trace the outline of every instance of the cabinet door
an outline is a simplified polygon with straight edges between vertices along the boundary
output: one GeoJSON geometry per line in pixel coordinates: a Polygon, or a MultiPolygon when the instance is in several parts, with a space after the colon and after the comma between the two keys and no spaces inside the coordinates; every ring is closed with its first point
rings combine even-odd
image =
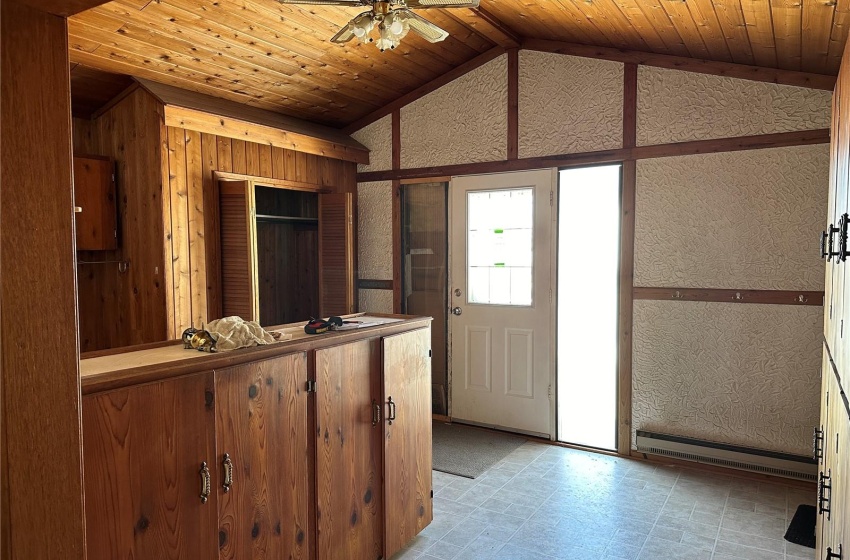
{"type": "Polygon", "coordinates": [[[320,313],[323,317],[353,313],[355,309],[354,286],[354,235],[353,216],[354,212],[353,197],[351,193],[336,193],[332,194],[320,194],[319,199],[319,299],[320,313]]]}
{"type": "Polygon", "coordinates": [[[208,373],[84,397],[82,406],[87,556],[92,559],[157,559],[214,558],[216,554],[216,503],[214,491],[205,503],[201,499],[202,486],[201,465],[206,461],[211,479],[215,476],[214,445],[213,375],[208,373]]]}
{"type": "Polygon", "coordinates": [[[97,156],[74,156],[74,204],[82,210],[75,214],[76,230],[76,250],[117,250],[117,218],[116,195],[112,162],[109,158],[97,156]]]}
{"type": "Polygon", "coordinates": [[[216,481],[219,509],[219,528],[218,537],[221,559],[247,560],[254,559],[307,559],[309,550],[308,525],[307,415],[306,391],[307,365],[305,353],[296,353],[268,360],[246,364],[216,371],[216,442],[219,477],[216,481]],[[233,473],[228,482],[228,471],[233,473]]]}
{"type": "Polygon", "coordinates": [[[365,340],[315,351],[317,440],[316,449],[318,559],[323,560],[372,560],[382,557],[382,533],[381,426],[375,413],[380,414],[380,366],[376,340],[365,340]]]}
{"type": "Polygon", "coordinates": [[[432,521],[432,444],[430,328],[426,328],[383,338],[383,361],[385,426],[384,467],[386,506],[386,524],[385,529],[386,557],[391,557],[432,521]]]}
{"type": "Polygon", "coordinates": [[[222,311],[224,316],[237,315],[246,320],[259,321],[257,256],[254,185],[248,181],[221,181],[219,185],[220,195],[220,224],[222,283],[222,311]]]}

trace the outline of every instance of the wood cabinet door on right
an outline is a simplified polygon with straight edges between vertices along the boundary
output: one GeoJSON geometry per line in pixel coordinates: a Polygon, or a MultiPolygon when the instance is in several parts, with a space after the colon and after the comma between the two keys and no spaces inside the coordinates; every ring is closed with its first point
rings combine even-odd
{"type": "Polygon", "coordinates": [[[216,441],[219,478],[215,481],[219,507],[218,543],[220,560],[307,559],[310,549],[308,519],[307,405],[306,383],[307,377],[306,353],[301,352],[215,371],[216,403],[216,441]]]}
{"type": "Polygon", "coordinates": [[[122,389],[84,397],[82,406],[87,556],[92,560],[133,559],[179,560],[188,558],[213,559],[218,553],[215,540],[217,515],[214,488],[206,500],[202,499],[204,477],[201,473],[202,462],[209,468],[208,480],[215,478],[214,451],[213,373],[202,373],[181,378],[122,389]]]}
{"type": "Polygon", "coordinates": [[[386,557],[390,558],[427,526],[433,520],[432,479],[432,453],[431,362],[430,354],[431,342],[430,327],[382,338],[385,409],[384,469],[386,505],[385,546],[386,557]]]}
{"type": "Polygon", "coordinates": [[[319,560],[378,560],[382,555],[383,510],[382,505],[381,457],[380,390],[380,362],[376,338],[315,350],[316,391],[316,411],[317,547],[319,560]]]}

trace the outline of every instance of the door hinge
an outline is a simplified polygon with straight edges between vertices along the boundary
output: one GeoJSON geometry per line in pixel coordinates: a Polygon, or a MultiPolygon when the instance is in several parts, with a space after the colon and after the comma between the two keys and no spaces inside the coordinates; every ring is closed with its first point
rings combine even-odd
{"type": "Polygon", "coordinates": [[[316,393],[317,391],[317,384],[315,380],[308,380],[305,384],[305,391],[309,393],[316,393]]]}
{"type": "Polygon", "coordinates": [[[428,357],[431,358],[432,358],[432,351],[430,348],[428,351],[428,357]]]}
{"type": "Polygon", "coordinates": [[[549,198],[550,206],[553,206],[554,204],[554,191],[550,190],[550,194],[549,198]]]}
{"type": "Polygon", "coordinates": [[[547,392],[549,400],[550,399],[552,398],[552,386],[553,385],[549,384],[547,392]]]}

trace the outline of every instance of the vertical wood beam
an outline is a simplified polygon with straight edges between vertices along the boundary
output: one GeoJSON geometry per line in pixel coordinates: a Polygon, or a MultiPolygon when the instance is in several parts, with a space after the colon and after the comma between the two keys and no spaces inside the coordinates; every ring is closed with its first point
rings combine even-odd
{"type": "Polygon", "coordinates": [[[507,51],[508,65],[508,78],[507,82],[508,86],[507,131],[507,159],[514,160],[518,158],[518,107],[519,93],[518,89],[519,59],[518,49],[511,49],[507,51]]]}
{"type": "MultiPolygon", "coordinates": [[[[401,269],[402,265],[401,228],[401,188],[400,181],[392,180],[392,238],[393,280],[393,313],[402,313],[402,295],[401,269]]],[[[401,150],[400,109],[395,109],[392,113],[392,170],[399,170],[401,166],[401,150]]]]}
{"type": "MultiPolygon", "coordinates": [[[[632,389],[632,349],[634,257],[636,176],[636,160],[630,159],[623,162],[622,173],[619,280],[618,373],[617,452],[622,455],[629,455],[631,447],[632,389]]],[[[636,144],[637,90],[637,64],[627,63],[624,68],[623,131],[623,148],[633,148],[636,144]]]]}
{"type": "Polygon", "coordinates": [[[0,223],[0,383],[2,387],[4,493],[0,515],[6,540],[4,551],[16,559],[85,560],[85,544],[82,475],[79,357],[72,172],[70,85],[66,20],[10,0],[0,3],[0,84],[0,132],[3,141],[0,150],[0,223]]]}

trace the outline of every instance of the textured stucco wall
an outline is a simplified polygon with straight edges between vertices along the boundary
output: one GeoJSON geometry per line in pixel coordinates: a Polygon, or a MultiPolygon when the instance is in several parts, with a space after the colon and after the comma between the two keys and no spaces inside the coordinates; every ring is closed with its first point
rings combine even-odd
{"type": "Polygon", "coordinates": [[[370,165],[358,164],[358,172],[377,171],[388,170],[392,168],[392,116],[388,115],[361,129],[350,135],[370,150],[370,165]]]}
{"type": "Polygon", "coordinates": [[[638,72],[638,98],[637,137],[639,145],[644,145],[823,128],[830,127],[831,92],[682,71],[640,66],[638,72]]]}
{"type": "Polygon", "coordinates": [[[401,123],[401,167],[406,168],[456,164],[507,159],[507,56],[503,55],[404,107],[400,111],[401,123]]]}
{"type": "Polygon", "coordinates": [[[815,246],[816,234],[822,228],[828,195],[829,151],[828,144],[642,160],[637,163],[635,255],[635,285],[743,289],[822,290],[824,283],[823,266],[815,246]]]}
{"type": "Polygon", "coordinates": [[[811,453],[811,431],[819,415],[822,308],[812,306],[759,305],[693,302],[636,301],[634,309],[633,394],[633,447],[635,430],[649,430],[771,450],[807,455],[811,453]]]}
{"type": "Polygon", "coordinates": [[[359,183],[357,196],[358,206],[358,278],[366,279],[389,280],[393,278],[392,269],[392,230],[391,226],[392,208],[392,184],[388,181],[381,182],[359,183]]]}
{"type": "Polygon", "coordinates": [[[609,61],[522,50],[519,57],[519,157],[531,157],[567,153],[575,153],[618,148],[622,147],[623,64],[609,61]]]}
{"type": "Polygon", "coordinates": [[[393,313],[393,292],[390,290],[381,290],[365,289],[359,291],[359,310],[372,313],[393,313]]]}

